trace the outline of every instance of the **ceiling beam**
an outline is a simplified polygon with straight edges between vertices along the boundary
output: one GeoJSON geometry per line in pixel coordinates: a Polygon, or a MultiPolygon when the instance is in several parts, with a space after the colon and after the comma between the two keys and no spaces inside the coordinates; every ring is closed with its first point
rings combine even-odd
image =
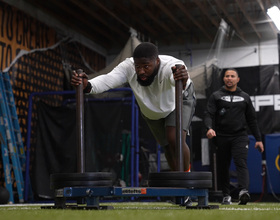
{"type": "Polygon", "coordinates": [[[213,18],[209,13],[209,8],[207,8],[206,3],[203,1],[193,1],[203,13],[207,18],[215,27],[219,28],[219,22],[217,20],[213,19],[213,18]]]}
{"type": "MultiPolygon", "coordinates": [[[[101,28],[96,26],[94,27],[89,21],[89,19],[84,19],[84,17],[82,16],[75,17],[75,22],[74,22],[67,18],[73,14],[81,13],[84,10],[79,7],[76,7],[69,2],[69,7],[65,7],[64,3],[60,1],[54,1],[52,5],[46,4],[43,3],[43,8],[42,7],[38,2],[34,2],[35,6],[44,9],[48,13],[54,17],[59,17],[62,22],[68,26],[71,27],[77,31],[84,34],[84,35],[88,35],[89,32],[94,31],[98,32],[99,33],[108,40],[111,41],[115,39],[107,33],[101,28]],[[64,12],[62,15],[59,10],[60,8],[64,8],[64,12]],[[90,26],[90,29],[85,28],[90,26]],[[75,23],[79,24],[81,25],[75,25],[75,23]],[[52,8],[56,9],[57,10],[52,10],[52,8]]],[[[85,17],[90,16],[89,14],[85,17]]]]}
{"type": "Polygon", "coordinates": [[[71,29],[68,25],[62,22],[44,10],[39,7],[24,0],[1,0],[4,2],[15,7],[16,8],[31,16],[35,18],[39,21],[46,24],[51,27],[61,32],[66,36],[70,37],[74,40],[104,56],[108,55],[107,54],[107,50],[103,47],[101,45],[97,44],[90,38],[86,35],[81,33],[76,30],[71,29]]]}
{"type": "Polygon", "coordinates": [[[146,14],[158,25],[162,28],[169,33],[172,33],[172,30],[166,25],[157,18],[152,12],[145,8],[145,6],[138,0],[131,0],[132,3],[139,8],[142,12],[146,14]]]}
{"type": "MultiPolygon", "coordinates": [[[[136,31],[140,33],[142,32],[144,33],[142,34],[147,33],[152,36],[154,36],[154,37],[158,35],[158,33],[155,29],[154,27],[150,26],[147,22],[143,23],[142,19],[141,21],[141,15],[140,17],[138,13],[131,12],[131,8],[133,9],[132,5],[131,7],[127,7],[122,4],[116,4],[117,7],[120,12],[128,15],[132,17],[132,19],[131,20],[138,24],[143,29],[141,30],[138,28],[136,31]],[[147,31],[144,31],[145,30],[147,31]]],[[[135,28],[136,25],[131,24],[132,28],[135,28]]],[[[142,11],[140,10],[139,11],[142,15],[142,11]]],[[[130,4],[132,3],[130,2],[129,2],[130,4]]]]}
{"type": "Polygon", "coordinates": [[[197,26],[211,42],[213,39],[213,38],[205,28],[192,16],[191,15],[189,11],[187,9],[185,5],[183,5],[183,3],[179,0],[173,0],[173,1],[182,12],[197,26]]]}
{"type": "MultiPolygon", "coordinates": [[[[78,27],[79,32],[83,33],[87,33],[93,31],[95,31],[99,33],[108,40],[110,41],[114,41],[116,39],[107,33],[105,29],[97,26],[92,25],[92,24],[88,18],[88,17],[92,15],[88,14],[85,14],[84,12],[83,16],[77,16],[76,19],[76,23],[79,23],[80,25],[78,27]],[[91,28],[90,30],[86,30],[85,26],[86,27],[90,27],[91,28]]],[[[64,7],[65,8],[65,11],[69,14],[64,14],[61,16],[60,16],[63,21],[71,27],[72,26],[73,26],[70,20],[68,19],[71,14],[77,13],[78,9],[82,11],[83,11],[83,8],[79,7],[82,5],[80,4],[78,8],[77,5],[73,5],[73,7],[65,7],[64,6],[66,4],[63,2],[59,1],[55,1],[55,3],[53,3],[57,5],[52,5],[52,7],[62,8],[64,7]]]]}
{"type": "Polygon", "coordinates": [[[247,44],[249,43],[245,40],[244,35],[244,34],[241,30],[235,19],[229,14],[226,6],[224,1],[222,0],[214,0],[216,4],[216,5],[223,13],[226,17],[227,18],[224,18],[224,20],[228,20],[233,26],[233,27],[237,33],[239,38],[247,44]]]}
{"type": "Polygon", "coordinates": [[[101,3],[101,1],[95,0],[91,0],[91,2],[92,2],[107,13],[108,14],[111,16],[124,26],[129,30],[130,26],[129,24],[128,24],[117,16],[116,14],[109,10],[106,6],[101,3]]]}
{"type": "Polygon", "coordinates": [[[261,39],[261,35],[258,31],[255,24],[254,23],[245,8],[244,1],[242,0],[243,1],[239,0],[236,0],[236,2],[238,6],[249,23],[257,35],[259,39],[261,39]]]}
{"type": "Polygon", "coordinates": [[[187,27],[183,25],[182,22],[178,21],[169,8],[168,9],[165,5],[164,6],[160,0],[152,0],[152,2],[166,14],[175,24],[181,28],[186,32],[189,30],[186,28],[187,27]]]}
{"type": "MultiPolygon", "coordinates": [[[[268,16],[265,8],[262,1],[261,0],[257,0],[258,4],[262,11],[262,12],[267,19],[270,19],[269,16],[268,16]]],[[[278,32],[275,26],[272,22],[269,22],[269,24],[271,28],[275,35],[276,36],[278,32]]]]}
{"type": "MultiPolygon", "coordinates": [[[[82,1],[70,0],[70,2],[78,8],[82,8],[80,9],[86,13],[82,15],[84,16],[82,17],[86,17],[82,20],[88,23],[91,19],[91,17],[95,19],[103,25],[105,26],[102,28],[103,31],[100,33],[104,34],[104,30],[109,30],[110,29],[118,34],[119,35],[120,35],[124,38],[128,36],[126,35],[116,27],[109,23],[96,13],[94,13],[93,9],[92,9],[90,4],[87,4],[87,1],[82,1]],[[108,27],[109,29],[105,28],[104,27],[108,27]]],[[[111,33],[106,32],[105,31],[106,35],[111,35],[111,33]]]]}

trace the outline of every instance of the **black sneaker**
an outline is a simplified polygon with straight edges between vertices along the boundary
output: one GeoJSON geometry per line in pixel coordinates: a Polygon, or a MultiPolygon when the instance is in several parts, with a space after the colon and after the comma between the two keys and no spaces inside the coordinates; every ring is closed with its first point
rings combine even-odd
{"type": "Polygon", "coordinates": [[[239,203],[237,204],[242,205],[246,205],[250,200],[250,196],[248,192],[249,191],[244,189],[240,191],[239,194],[239,203]]]}
{"type": "Polygon", "coordinates": [[[221,204],[224,205],[228,205],[232,204],[231,197],[232,196],[227,195],[229,196],[224,196],[222,201],[221,204]]]}

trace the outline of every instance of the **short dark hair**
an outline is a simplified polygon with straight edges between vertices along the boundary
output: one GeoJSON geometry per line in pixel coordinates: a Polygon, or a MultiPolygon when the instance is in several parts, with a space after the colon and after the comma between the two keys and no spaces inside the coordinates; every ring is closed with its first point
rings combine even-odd
{"type": "Polygon", "coordinates": [[[133,53],[133,58],[141,58],[156,59],[158,56],[158,50],[157,46],[152,43],[148,42],[142,42],[144,43],[140,43],[135,49],[133,53]]]}
{"type": "Polygon", "coordinates": [[[238,77],[239,77],[239,74],[237,70],[233,68],[231,68],[227,69],[224,73],[224,76],[227,71],[232,71],[236,72],[238,77]]]}

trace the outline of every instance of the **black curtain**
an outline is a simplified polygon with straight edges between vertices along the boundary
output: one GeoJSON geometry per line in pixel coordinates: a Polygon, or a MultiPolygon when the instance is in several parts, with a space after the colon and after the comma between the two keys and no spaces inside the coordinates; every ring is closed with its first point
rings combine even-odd
{"type": "Polygon", "coordinates": [[[260,111],[258,112],[257,113],[258,120],[260,128],[263,134],[267,134],[278,133],[280,132],[280,112],[279,110],[275,110],[275,106],[279,106],[278,105],[275,99],[275,95],[280,95],[279,74],[279,69],[278,65],[271,65],[269,66],[262,66],[260,69],[260,94],[263,95],[273,95],[273,105],[260,107],[260,111]]]}
{"type": "Polygon", "coordinates": [[[76,140],[75,131],[75,113],[74,109],[63,107],[56,108],[47,105],[39,101],[38,106],[37,142],[35,152],[32,175],[32,188],[36,196],[44,198],[50,198],[53,194],[50,189],[50,173],[71,172],[76,172],[76,153],[75,144],[76,140]]]}
{"type": "MultiPolygon", "coordinates": [[[[32,189],[36,197],[43,198],[53,198],[53,193],[50,189],[50,174],[57,173],[73,173],[77,172],[77,160],[76,156],[77,152],[76,123],[76,109],[75,105],[64,106],[60,107],[52,107],[39,101],[37,105],[38,113],[37,142],[31,178],[32,182],[32,189]]],[[[85,118],[84,124],[85,128],[85,144],[86,172],[108,171],[113,173],[117,179],[121,168],[120,156],[122,132],[126,130],[130,131],[130,112],[131,106],[123,102],[86,102],[84,106],[85,118]]]]}

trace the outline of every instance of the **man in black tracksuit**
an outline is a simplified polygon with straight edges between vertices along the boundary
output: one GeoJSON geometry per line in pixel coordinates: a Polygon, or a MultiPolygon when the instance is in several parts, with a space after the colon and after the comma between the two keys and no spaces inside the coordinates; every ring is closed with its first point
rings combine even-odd
{"type": "Polygon", "coordinates": [[[230,182],[229,169],[232,157],[236,167],[238,184],[240,190],[239,195],[239,204],[246,204],[250,200],[250,196],[248,192],[249,182],[249,175],[247,165],[247,159],[249,140],[247,132],[247,124],[256,140],[255,148],[256,148],[261,152],[265,151],[261,139],[261,135],[258,127],[254,108],[249,95],[240,89],[237,85],[240,79],[238,73],[235,69],[228,69],[223,78],[224,86],[210,96],[208,101],[206,114],[204,120],[205,125],[207,129],[207,138],[212,139],[214,144],[217,148],[217,163],[219,175],[221,181],[223,196],[222,204],[231,204],[230,187],[230,182]]]}

